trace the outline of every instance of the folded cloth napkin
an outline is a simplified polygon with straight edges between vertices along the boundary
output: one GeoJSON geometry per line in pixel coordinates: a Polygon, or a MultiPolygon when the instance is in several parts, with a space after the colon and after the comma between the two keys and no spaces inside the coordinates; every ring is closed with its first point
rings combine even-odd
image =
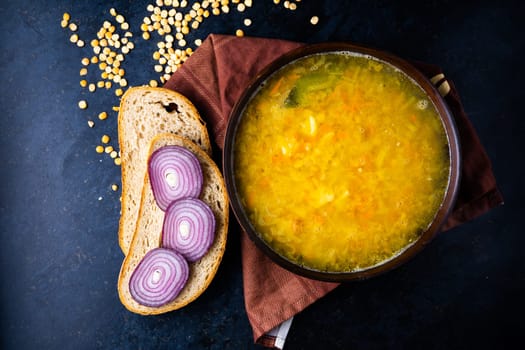
{"type": "MultiPolygon", "coordinates": [[[[186,62],[172,76],[170,80],[166,82],[165,87],[180,92],[191,100],[208,123],[216,143],[222,149],[230,111],[246,86],[265,66],[280,55],[305,44],[273,39],[225,36],[211,34],[186,62]]],[[[337,283],[320,282],[298,276],[276,265],[257,248],[245,233],[241,233],[242,264],[244,293],[246,311],[253,330],[254,341],[265,346],[282,348],[293,316],[338,286],[337,283]]],[[[442,229],[446,230],[478,216],[502,202],[502,198],[493,175],[490,162],[478,138],[463,109],[453,84],[445,79],[443,72],[436,66],[417,62],[413,62],[438,88],[454,114],[461,140],[463,163],[462,177],[456,206],[442,229]]]]}

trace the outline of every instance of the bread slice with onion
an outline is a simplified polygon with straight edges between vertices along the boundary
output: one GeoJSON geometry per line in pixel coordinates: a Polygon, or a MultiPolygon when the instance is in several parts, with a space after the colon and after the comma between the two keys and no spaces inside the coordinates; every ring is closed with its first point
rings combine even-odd
{"type": "Polygon", "coordinates": [[[121,99],[118,118],[118,129],[122,178],[122,192],[121,215],[119,225],[119,244],[124,254],[128,252],[133,236],[139,210],[142,183],[147,166],[148,148],[153,138],[157,135],[163,133],[172,133],[187,138],[197,145],[209,155],[211,155],[211,144],[205,123],[192,103],[184,96],[170,89],[143,86],[129,88],[121,99]]]}
{"type": "MultiPolygon", "coordinates": [[[[216,274],[224,253],[226,245],[229,216],[228,198],[223,178],[216,164],[199,146],[187,139],[170,133],[156,135],[152,140],[148,152],[148,156],[160,148],[171,145],[180,146],[190,151],[198,158],[202,171],[202,190],[198,198],[212,209],[215,220],[215,229],[213,242],[203,257],[193,262],[188,262],[189,272],[186,283],[178,295],[172,301],[160,306],[147,306],[138,302],[133,297],[130,290],[130,281],[135,270],[148,253],[155,250],[165,249],[162,245],[162,231],[165,212],[158,206],[152,189],[149,175],[147,171],[143,182],[140,206],[136,223],[136,227],[130,247],[121,267],[118,282],[118,290],[120,299],[123,305],[132,312],[144,315],[160,314],[181,308],[194,300],[204,292],[216,274]]],[[[147,163],[149,158],[147,157],[143,162],[147,163]]]]}

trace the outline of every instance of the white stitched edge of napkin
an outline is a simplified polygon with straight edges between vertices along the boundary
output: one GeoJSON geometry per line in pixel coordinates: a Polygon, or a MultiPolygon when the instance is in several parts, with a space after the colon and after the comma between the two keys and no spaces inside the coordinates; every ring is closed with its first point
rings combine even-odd
{"type": "Polygon", "coordinates": [[[293,320],[293,315],[291,318],[283,322],[272,329],[266,334],[269,336],[275,337],[275,341],[274,346],[275,347],[282,350],[284,347],[285,341],[293,320]]]}

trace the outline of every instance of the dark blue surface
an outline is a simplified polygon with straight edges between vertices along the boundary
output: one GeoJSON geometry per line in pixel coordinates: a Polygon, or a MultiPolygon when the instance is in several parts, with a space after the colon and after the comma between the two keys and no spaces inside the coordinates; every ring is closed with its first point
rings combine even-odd
{"type": "MultiPolygon", "coordinates": [[[[255,349],[243,302],[238,229],[232,226],[225,258],[213,283],[199,299],[179,311],[152,317],[139,316],[126,311],[117,298],[116,281],[123,257],[117,242],[119,194],[109,187],[120,180],[120,171],[108,156],[100,156],[93,150],[104,132],[116,139],[116,114],[110,108],[118,102],[111,90],[91,94],[79,86],[80,59],[89,53],[88,46],[81,50],[69,42],[69,32],[59,27],[63,12],[69,12],[84,38],[92,39],[112,6],[125,15],[135,35],[136,48],[125,60],[129,84],[137,86],[157,77],[151,57],[155,40],[146,42],[138,36],[147,1],[15,1],[0,4],[0,108],[0,140],[1,160],[0,193],[1,349],[255,349]],[[104,110],[111,113],[107,121],[99,122],[95,115],[104,110]],[[80,111],[76,103],[84,97],[89,103],[89,109],[80,111]],[[88,118],[97,121],[94,130],[86,126],[88,118]]],[[[211,32],[229,34],[242,26],[242,18],[250,17],[254,24],[244,29],[246,34],[310,42],[346,40],[385,49],[402,57],[440,65],[459,90],[465,107],[489,155],[507,204],[438,237],[423,253],[406,265],[386,275],[371,280],[342,286],[295,317],[285,349],[339,348],[350,349],[408,349],[506,348],[523,338],[525,306],[525,236],[522,222],[525,174],[523,164],[525,125],[523,116],[525,7],[518,1],[431,1],[419,3],[395,1],[302,1],[294,13],[270,1],[254,0],[254,8],[207,19],[200,29],[187,38],[188,43],[211,32]],[[313,14],[321,18],[317,27],[307,23],[313,14]]]]}

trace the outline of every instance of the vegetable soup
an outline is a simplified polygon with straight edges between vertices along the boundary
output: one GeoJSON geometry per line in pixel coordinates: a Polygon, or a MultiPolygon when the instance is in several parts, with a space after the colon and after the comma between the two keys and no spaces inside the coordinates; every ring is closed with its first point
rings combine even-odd
{"type": "Polygon", "coordinates": [[[259,89],[244,110],[235,141],[234,166],[235,180],[243,205],[252,224],[264,241],[283,257],[310,269],[332,272],[350,272],[370,268],[394,257],[412,244],[430,225],[444,198],[449,179],[450,161],[447,136],[435,106],[422,89],[402,72],[385,62],[367,56],[333,52],[313,55],[296,60],[274,73],[259,89]]]}

